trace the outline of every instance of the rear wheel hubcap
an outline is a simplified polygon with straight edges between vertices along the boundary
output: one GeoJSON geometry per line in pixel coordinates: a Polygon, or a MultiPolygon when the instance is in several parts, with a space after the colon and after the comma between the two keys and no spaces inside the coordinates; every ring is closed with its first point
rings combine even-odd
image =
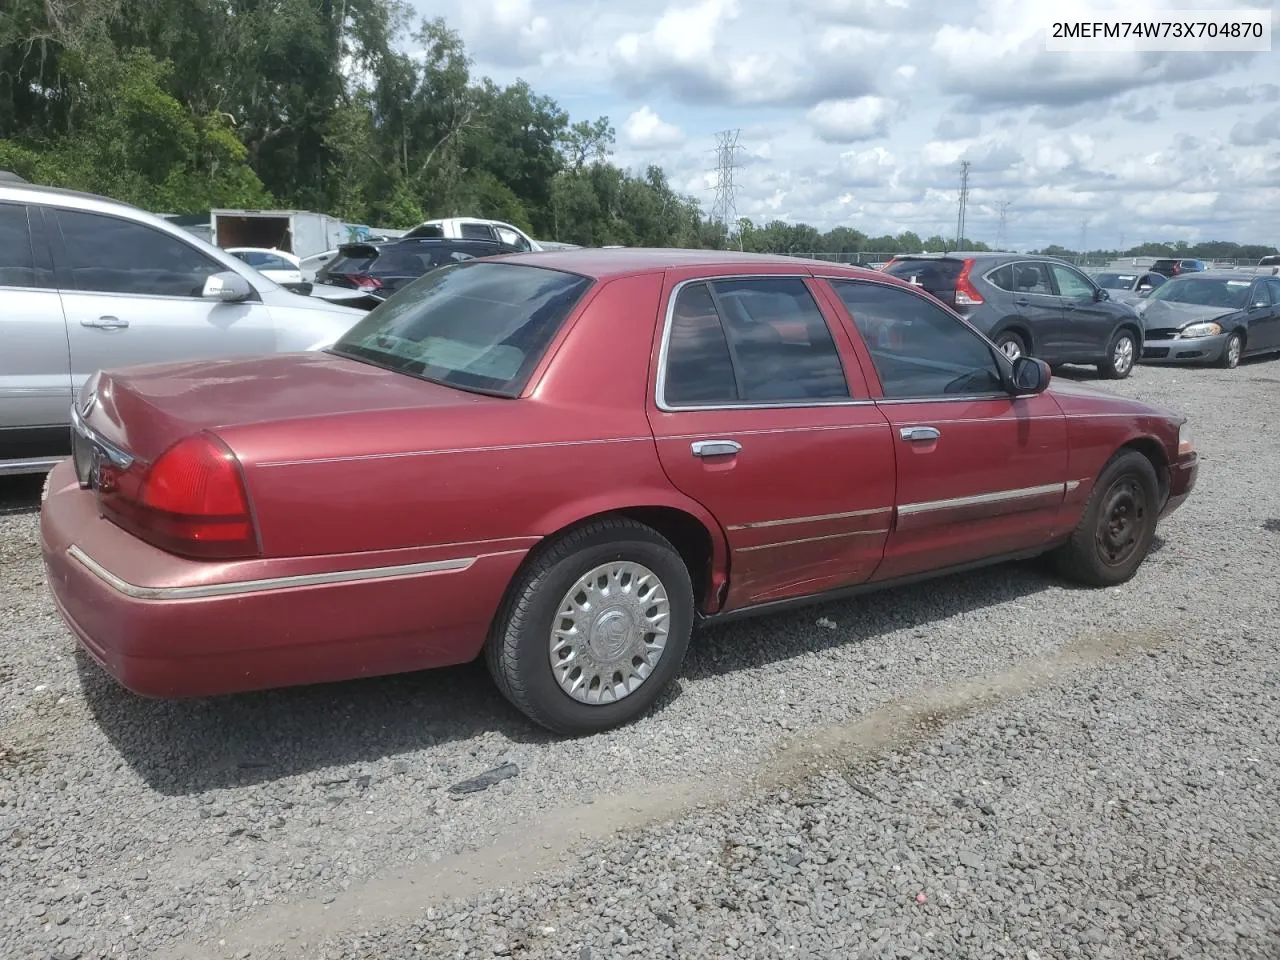
{"type": "Polygon", "coordinates": [[[1003,342],[1000,347],[1003,353],[1011,360],[1016,359],[1021,356],[1023,352],[1020,342],[1015,339],[1010,339],[1003,342]]]}
{"type": "Polygon", "coordinates": [[[550,634],[549,653],[551,668],[562,690],[576,701],[592,705],[610,704],[631,695],[649,678],[663,656],[670,631],[670,601],[660,578],[646,566],[632,561],[617,561],[596,567],[582,575],[561,599],[550,634]]]}

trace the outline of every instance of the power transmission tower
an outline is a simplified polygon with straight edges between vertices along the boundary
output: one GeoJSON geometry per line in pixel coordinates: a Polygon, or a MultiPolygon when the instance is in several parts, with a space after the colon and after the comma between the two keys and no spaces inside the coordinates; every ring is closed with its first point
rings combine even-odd
{"type": "MultiPolygon", "coordinates": [[[[717,158],[715,195],[712,214],[712,219],[723,224],[726,230],[726,235],[731,236],[737,233],[737,216],[735,192],[736,188],[735,175],[738,151],[743,149],[739,142],[741,130],[724,130],[717,134],[716,154],[717,158]]],[[[738,244],[741,248],[741,236],[739,235],[738,244]]]]}
{"type": "Polygon", "coordinates": [[[1006,223],[1007,209],[1011,205],[1011,201],[1005,200],[998,201],[999,213],[999,222],[997,240],[997,249],[1002,251],[1005,249],[1006,237],[1006,223]]]}
{"type": "Polygon", "coordinates": [[[961,184],[959,195],[957,223],[956,238],[957,249],[959,249],[964,235],[965,217],[968,195],[968,185],[970,161],[962,161],[961,165],[962,169],[961,184]]]}

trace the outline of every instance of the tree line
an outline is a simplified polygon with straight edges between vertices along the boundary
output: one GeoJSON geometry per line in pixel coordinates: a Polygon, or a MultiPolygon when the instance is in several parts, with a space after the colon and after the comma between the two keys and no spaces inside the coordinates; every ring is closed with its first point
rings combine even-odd
{"type": "MultiPolygon", "coordinates": [[[[441,18],[414,21],[404,0],[6,0],[0,19],[0,165],[33,182],[89,190],[162,213],[200,213],[214,207],[290,207],[331,213],[349,222],[404,228],[431,216],[474,215],[505,219],[541,238],[588,245],[739,247],[749,250],[846,256],[955,248],[941,237],[869,236],[849,226],[822,232],[807,224],[739,221],[732,232],[705,217],[698,199],[678,192],[658,165],[628,172],[612,162],[616,133],[608,117],[575,120],[553,99],[539,94],[521,81],[503,87],[475,73],[460,36],[441,18]]],[[[966,249],[985,249],[981,242],[964,240],[966,249]]]]}

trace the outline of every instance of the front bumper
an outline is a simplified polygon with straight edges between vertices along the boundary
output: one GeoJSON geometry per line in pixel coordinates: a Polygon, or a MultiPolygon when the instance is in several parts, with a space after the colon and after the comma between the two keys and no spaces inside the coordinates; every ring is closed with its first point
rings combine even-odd
{"type": "Polygon", "coordinates": [[[1170,467],[1169,488],[1169,495],[1161,511],[1160,517],[1167,516],[1179,508],[1186,500],[1194,488],[1197,480],[1200,463],[1198,453],[1193,452],[1181,458],[1170,467]]]}
{"type": "Polygon", "coordinates": [[[495,609],[525,551],[467,555],[454,545],[427,549],[434,554],[394,558],[418,563],[366,566],[351,578],[352,555],[252,561],[252,570],[230,570],[227,565],[182,559],[152,547],[99,516],[95,496],[79,487],[70,460],[51,471],[48,497],[41,509],[41,541],[47,584],[59,613],[89,656],[126,688],[144,696],[167,698],[206,696],[419,670],[467,662],[479,654],[495,609]]]}
{"type": "Polygon", "coordinates": [[[1204,363],[1213,363],[1221,358],[1229,333],[1224,333],[1208,337],[1155,340],[1148,339],[1144,343],[1140,362],[1153,364],[1204,363]]]}

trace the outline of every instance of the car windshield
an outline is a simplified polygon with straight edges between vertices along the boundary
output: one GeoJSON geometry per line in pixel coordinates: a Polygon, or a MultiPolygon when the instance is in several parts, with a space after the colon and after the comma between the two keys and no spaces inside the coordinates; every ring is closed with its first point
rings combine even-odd
{"type": "Polygon", "coordinates": [[[1240,280],[1221,278],[1191,277],[1173,279],[1152,291],[1148,299],[1203,306],[1220,307],[1227,309],[1243,309],[1246,303],[1251,284],[1251,280],[1240,280]]]}
{"type": "Polygon", "coordinates": [[[445,266],[413,281],[365,317],[335,343],[330,352],[453,387],[507,397],[517,396],[554,336],[591,284],[590,278],[546,268],[481,261],[445,266]]]}
{"type": "Polygon", "coordinates": [[[1121,290],[1130,290],[1137,279],[1137,274],[1103,273],[1095,275],[1094,279],[1098,286],[1108,289],[1121,290]]]}

